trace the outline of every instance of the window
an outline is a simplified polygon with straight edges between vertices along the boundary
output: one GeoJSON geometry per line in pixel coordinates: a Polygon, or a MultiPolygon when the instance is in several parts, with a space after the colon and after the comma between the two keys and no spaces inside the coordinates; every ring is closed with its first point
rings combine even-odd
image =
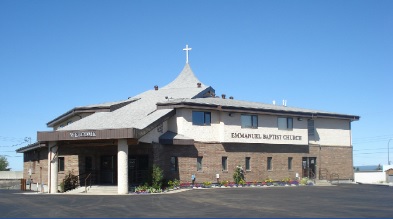
{"type": "Polygon", "coordinates": [[[174,172],[178,170],[178,158],[174,156],[173,155],[170,159],[171,171],[174,172]]]}
{"type": "Polygon", "coordinates": [[[293,128],[293,118],[279,117],[278,120],[278,129],[281,130],[292,130],[293,128]]]}
{"type": "Polygon", "coordinates": [[[193,111],[192,114],[192,119],[193,125],[210,125],[211,123],[211,113],[209,112],[193,111]]]}
{"type": "Polygon", "coordinates": [[[222,157],[222,171],[227,171],[227,157],[222,157]]]}
{"type": "Polygon", "coordinates": [[[64,157],[58,157],[58,172],[63,171],[64,171],[64,165],[65,167],[64,162],[64,157]]]}
{"type": "Polygon", "coordinates": [[[91,172],[93,168],[93,166],[92,157],[90,156],[86,156],[85,159],[85,172],[88,173],[86,172],[91,172]]]}
{"type": "Polygon", "coordinates": [[[288,170],[292,170],[292,162],[293,158],[292,157],[288,157],[288,170]]]}
{"type": "Polygon", "coordinates": [[[267,170],[272,170],[272,157],[268,157],[267,160],[267,170]]]}
{"type": "Polygon", "coordinates": [[[35,173],[36,165],[36,161],[31,161],[30,159],[30,168],[31,174],[34,174],[35,173]]]}
{"type": "Polygon", "coordinates": [[[251,170],[250,161],[250,157],[246,157],[245,162],[246,171],[250,171],[251,170]]]}
{"type": "Polygon", "coordinates": [[[202,161],[203,157],[197,157],[197,171],[202,171],[202,161]]]}
{"type": "Polygon", "coordinates": [[[244,128],[258,128],[258,116],[256,115],[241,115],[241,127],[244,128]]]}
{"type": "Polygon", "coordinates": [[[310,137],[314,137],[315,133],[315,131],[314,120],[310,120],[312,119],[308,120],[308,136],[310,137]]]}

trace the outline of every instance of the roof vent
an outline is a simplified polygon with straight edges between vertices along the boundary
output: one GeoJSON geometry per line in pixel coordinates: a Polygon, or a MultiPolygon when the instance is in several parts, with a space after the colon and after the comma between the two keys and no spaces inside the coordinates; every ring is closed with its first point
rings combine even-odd
{"type": "Polygon", "coordinates": [[[155,90],[158,90],[158,86],[156,84],[154,87],[155,90]]]}
{"type": "Polygon", "coordinates": [[[228,98],[233,100],[234,98],[235,97],[231,96],[228,98]]]}
{"type": "Polygon", "coordinates": [[[201,88],[201,83],[199,81],[197,84],[198,89],[199,88],[201,88]]]}
{"type": "Polygon", "coordinates": [[[226,95],[224,94],[221,95],[223,100],[224,99],[226,98],[226,95]]]}

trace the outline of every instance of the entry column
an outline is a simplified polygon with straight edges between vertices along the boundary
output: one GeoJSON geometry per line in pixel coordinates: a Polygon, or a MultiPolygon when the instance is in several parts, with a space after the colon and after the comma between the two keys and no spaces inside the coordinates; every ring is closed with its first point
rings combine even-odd
{"type": "Polygon", "coordinates": [[[56,142],[50,142],[48,148],[49,146],[49,154],[48,154],[50,173],[48,179],[49,177],[49,185],[50,193],[58,193],[58,146],[56,146],[56,142]]]}
{"type": "Polygon", "coordinates": [[[128,194],[129,190],[128,183],[128,147],[127,140],[125,139],[119,139],[118,142],[118,154],[117,158],[118,162],[118,194],[128,194]]]}

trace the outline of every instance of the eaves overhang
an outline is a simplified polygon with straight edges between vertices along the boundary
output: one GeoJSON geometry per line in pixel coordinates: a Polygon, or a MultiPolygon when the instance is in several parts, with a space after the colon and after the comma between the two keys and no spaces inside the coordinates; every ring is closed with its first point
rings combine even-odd
{"type": "Polygon", "coordinates": [[[181,108],[187,108],[198,109],[213,110],[229,112],[238,113],[257,113],[275,115],[290,116],[294,116],[308,118],[312,119],[317,118],[347,119],[353,121],[358,121],[360,118],[360,116],[344,114],[332,113],[313,111],[300,111],[285,109],[257,108],[246,107],[236,106],[230,106],[226,105],[226,106],[216,104],[206,103],[185,102],[171,102],[167,103],[163,102],[157,103],[157,109],[165,109],[174,108],[172,109],[181,108]]]}
{"type": "Polygon", "coordinates": [[[35,143],[27,145],[27,146],[20,148],[15,151],[18,153],[25,153],[25,152],[37,149],[48,146],[44,143],[36,142],[35,143]]]}
{"type": "Polygon", "coordinates": [[[37,132],[37,139],[39,142],[56,141],[63,141],[82,140],[86,140],[109,139],[130,139],[136,136],[135,132],[137,131],[133,128],[122,128],[120,129],[110,129],[96,130],[92,129],[86,130],[75,130],[57,131],[53,131],[37,132]]]}
{"type": "Polygon", "coordinates": [[[66,121],[68,119],[81,113],[85,113],[106,112],[111,112],[120,108],[126,105],[135,101],[139,100],[141,98],[132,98],[125,101],[122,101],[110,104],[95,105],[93,106],[76,107],[59,116],[52,120],[47,123],[47,127],[52,127],[59,123],[66,121]]]}

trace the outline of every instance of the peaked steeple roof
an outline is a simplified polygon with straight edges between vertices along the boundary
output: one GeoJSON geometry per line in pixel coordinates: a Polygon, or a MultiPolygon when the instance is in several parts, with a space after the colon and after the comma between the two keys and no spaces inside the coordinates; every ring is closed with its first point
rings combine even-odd
{"type": "Polygon", "coordinates": [[[187,88],[193,88],[197,87],[197,84],[200,83],[202,88],[208,87],[207,86],[200,82],[200,80],[196,77],[188,63],[186,63],[183,69],[176,79],[171,82],[162,88],[163,89],[168,89],[187,88]]]}

